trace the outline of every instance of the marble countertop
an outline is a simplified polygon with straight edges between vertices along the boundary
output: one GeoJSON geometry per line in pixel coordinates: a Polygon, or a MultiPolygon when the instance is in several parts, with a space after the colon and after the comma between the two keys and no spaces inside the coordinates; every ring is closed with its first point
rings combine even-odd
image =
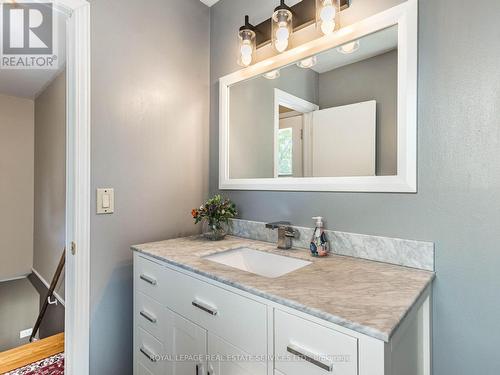
{"type": "Polygon", "coordinates": [[[387,342],[410,309],[434,278],[435,273],[351,257],[332,255],[326,258],[312,258],[308,251],[303,249],[277,250],[275,244],[229,236],[225,240],[216,242],[205,240],[201,235],[132,246],[132,250],[142,253],[165,262],[256,295],[304,312],[325,320],[387,342]],[[312,264],[278,278],[271,279],[217,263],[201,258],[204,256],[240,247],[250,247],[254,249],[311,261],[312,264]]]}

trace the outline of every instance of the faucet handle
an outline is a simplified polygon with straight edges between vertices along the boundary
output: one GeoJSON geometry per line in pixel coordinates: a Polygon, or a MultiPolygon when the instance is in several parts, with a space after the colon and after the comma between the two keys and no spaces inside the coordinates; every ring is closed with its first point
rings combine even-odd
{"type": "Polygon", "coordinates": [[[290,222],[286,221],[276,221],[278,222],[274,222],[268,223],[264,226],[269,229],[278,229],[284,227],[288,227],[292,224],[290,222]]]}
{"type": "Polygon", "coordinates": [[[285,236],[291,238],[295,238],[298,233],[298,231],[291,227],[289,227],[285,229],[285,236]]]}

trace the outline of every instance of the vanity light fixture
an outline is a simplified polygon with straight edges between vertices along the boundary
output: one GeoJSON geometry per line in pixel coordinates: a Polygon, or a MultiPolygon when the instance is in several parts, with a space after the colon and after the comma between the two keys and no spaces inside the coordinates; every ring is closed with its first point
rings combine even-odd
{"type": "Polygon", "coordinates": [[[285,0],[280,0],[280,5],[276,7],[271,17],[256,25],[249,24],[249,16],[245,16],[245,24],[239,29],[238,36],[238,64],[243,67],[247,67],[251,65],[255,62],[257,49],[271,44],[272,48],[278,53],[283,53],[291,47],[291,38],[294,30],[300,30],[312,25],[317,25],[318,29],[322,27],[326,32],[339,28],[340,12],[350,7],[352,0],[301,0],[291,7],[286,5],[285,0]]]}
{"type": "Polygon", "coordinates": [[[247,67],[251,65],[253,61],[254,53],[256,49],[256,35],[254,26],[249,23],[249,18],[248,14],[245,18],[245,23],[239,30],[238,36],[239,42],[239,54],[238,63],[240,66],[247,67]]]}
{"type": "Polygon", "coordinates": [[[263,77],[267,79],[272,80],[276,79],[280,77],[280,72],[279,70],[275,70],[267,73],[263,74],[263,77]]]}
{"type": "Polygon", "coordinates": [[[297,65],[297,66],[301,68],[308,69],[314,67],[317,63],[317,58],[316,56],[312,56],[312,57],[307,58],[298,62],[297,65]]]}
{"type": "Polygon", "coordinates": [[[337,48],[337,51],[343,54],[351,54],[359,50],[360,46],[360,41],[358,40],[351,42],[343,45],[337,48]]]}
{"type": "Polygon", "coordinates": [[[285,0],[280,0],[280,5],[275,8],[272,18],[272,43],[275,49],[278,53],[282,53],[288,49],[290,44],[290,38],[292,34],[293,30],[293,15],[290,7],[285,4],[285,0]]]}
{"type": "Polygon", "coordinates": [[[338,16],[340,12],[341,5],[340,0],[316,0],[316,19],[317,25],[321,30],[324,35],[329,35],[333,33],[339,27],[338,16]]]}

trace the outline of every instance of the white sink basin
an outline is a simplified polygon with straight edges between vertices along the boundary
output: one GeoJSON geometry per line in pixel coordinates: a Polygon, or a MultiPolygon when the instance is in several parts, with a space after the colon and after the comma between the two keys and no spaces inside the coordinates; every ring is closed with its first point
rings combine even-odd
{"type": "Polygon", "coordinates": [[[276,278],[282,276],[311,264],[311,262],[298,259],[265,252],[249,248],[238,248],[220,253],[209,255],[202,258],[218,263],[269,278],[276,278]]]}

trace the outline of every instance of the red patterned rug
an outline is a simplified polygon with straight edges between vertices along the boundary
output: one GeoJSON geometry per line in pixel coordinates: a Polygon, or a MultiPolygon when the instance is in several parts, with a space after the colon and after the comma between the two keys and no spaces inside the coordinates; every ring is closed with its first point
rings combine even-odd
{"type": "Polygon", "coordinates": [[[62,353],[51,357],[34,363],[22,368],[6,373],[5,375],[64,375],[64,354],[62,353]]]}

